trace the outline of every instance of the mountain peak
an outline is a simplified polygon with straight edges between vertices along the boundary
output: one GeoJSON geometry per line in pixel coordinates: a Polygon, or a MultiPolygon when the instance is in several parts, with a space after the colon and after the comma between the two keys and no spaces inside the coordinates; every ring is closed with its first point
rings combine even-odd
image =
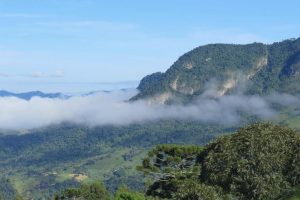
{"type": "Polygon", "coordinates": [[[190,102],[194,97],[204,93],[211,84],[216,91],[216,95],[225,95],[229,93],[234,93],[242,84],[248,87],[243,88],[245,93],[262,95],[267,94],[273,91],[291,93],[295,93],[300,91],[300,87],[299,83],[300,77],[300,38],[297,39],[291,39],[271,44],[255,43],[243,45],[239,44],[210,44],[198,47],[186,53],[182,56],[164,73],[158,72],[147,76],[142,79],[137,89],[140,91],[138,95],[132,98],[132,100],[145,99],[160,103],[169,103],[179,99],[180,102],[190,102]]]}

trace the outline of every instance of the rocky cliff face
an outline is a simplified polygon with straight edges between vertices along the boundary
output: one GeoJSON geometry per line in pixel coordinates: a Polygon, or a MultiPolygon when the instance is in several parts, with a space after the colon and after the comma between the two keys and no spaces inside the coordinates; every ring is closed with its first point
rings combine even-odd
{"type": "Polygon", "coordinates": [[[214,44],[199,47],[183,55],[164,73],[155,73],[142,79],[138,88],[140,93],[131,100],[146,99],[150,102],[165,103],[171,103],[174,101],[187,102],[191,101],[194,97],[204,93],[209,88],[214,88],[216,97],[239,91],[241,86],[243,86],[243,92],[249,94],[256,94],[263,95],[268,94],[274,91],[289,93],[296,93],[300,92],[300,39],[293,39],[268,45],[260,43],[255,43],[246,45],[214,44]]]}

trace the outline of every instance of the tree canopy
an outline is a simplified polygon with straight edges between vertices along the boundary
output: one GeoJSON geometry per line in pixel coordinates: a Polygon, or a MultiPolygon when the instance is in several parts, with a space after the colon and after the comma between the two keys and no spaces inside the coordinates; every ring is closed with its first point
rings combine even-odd
{"type": "Polygon", "coordinates": [[[148,157],[144,159],[143,164],[139,169],[145,172],[145,174],[152,178],[153,182],[149,187],[146,195],[157,196],[161,198],[178,199],[213,199],[234,197],[240,199],[276,199],[294,188],[300,184],[300,134],[295,130],[270,123],[258,123],[241,129],[231,135],[223,136],[202,148],[194,146],[175,146],[177,145],[166,146],[162,145],[149,152],[148,157]]]}

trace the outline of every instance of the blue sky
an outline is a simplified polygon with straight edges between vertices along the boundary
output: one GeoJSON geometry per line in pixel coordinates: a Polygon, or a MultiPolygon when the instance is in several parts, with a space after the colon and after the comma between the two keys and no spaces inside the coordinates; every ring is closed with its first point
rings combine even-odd
{"type": "Polygon", "coordinates": [[[269,43],[295,37],[300,37],[300,1],[292,0],[281,1],[261,0],[209,0],[205,1],[197,0],[111,0],[104,1],[98,0],[0,0],[0,82],[4,88],[8,83],[15,84],[35,83],[108,82],[135,81],[150,73],[158,71],[164,71],[182,54],[200,45],[211,43],[249,43],[255,41],[269,43]]]}

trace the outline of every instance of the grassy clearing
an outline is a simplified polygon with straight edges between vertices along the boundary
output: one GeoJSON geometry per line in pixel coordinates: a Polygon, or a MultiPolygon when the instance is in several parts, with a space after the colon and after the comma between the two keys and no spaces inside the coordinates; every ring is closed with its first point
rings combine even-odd
{"type": "Polygon", "coordinates": [[[130,159],[126,160],[123,156],[131,153],[132,149],[128,148],[122,148],[118,149],[115,149],[107,153],[84,159],[81,159],[74,162],[62,163],[54,168],[46,167],[48,166],[38,167],[32,166],[24,168],[21,171],[12,169],[10,170],[10,174],[14,174],[9,177],[16,190],[21,194],[25,196],[32,195],[31,192],[32,188],[37,188],[38,192],[42,194],[46,190],[42,188],[39,189],[39,185],[42,183],[47,183],[50,185],[57,183],[63,183],[71,180],[76,181],[82,183],[89,183],[98,180],[104,180],[108,179],[113,176],[120,171],[125,172],[124,176],[137,174],[136,166],[141,164],[142,159],[146,156],[147,149],[134,149],[134,153],[130,159]],[[28,172],[32,171],[36,172],[36,175],[29,175],[28,172]]]}

